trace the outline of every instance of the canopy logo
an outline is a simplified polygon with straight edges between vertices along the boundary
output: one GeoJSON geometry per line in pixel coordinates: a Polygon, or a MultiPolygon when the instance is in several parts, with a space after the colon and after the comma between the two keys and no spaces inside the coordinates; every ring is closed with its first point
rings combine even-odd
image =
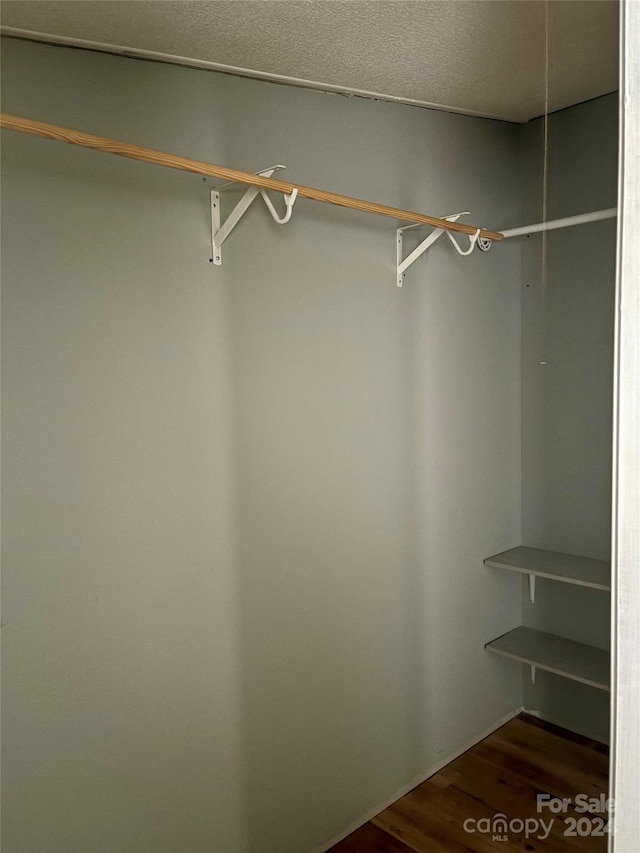
{"type": "Polygon", "coordinates": [[[539,793],[536,798],[537,817],[517,818],[510,819],[504,813],[496,813],[493,817],[467,818],[463,823],[464,831],[470,834],[478,833],[490,836],[493,842],[509,841],[509,835],[524,839],[546,840],[551,833],[557,820],[560,824],[557,832],[567,837],[604,836],[613,832],[610,819],[614,810],[614,801],[602,794],[598,797],[590,797],[585,794],[578,794],[573,798],[559,798],[546,793],[539,793]],[[549,817],[543,818],[543,811],[549,817]]]}
{"type": "Polygon", "coordinates": [[[464,831],[471,834],[477,832],[483,834],[490,835],[493,841],[508,841],[510,833],[514,835],[522,835],[525,839],[534,838],[541,840],[547,839],[553,827],[554,819],[550,818],[547,822],[541,818],[518,818],[508,819],[505,814],[497,813],[493,817],[476,819],[470,817],[463,822],[464,831]]]}

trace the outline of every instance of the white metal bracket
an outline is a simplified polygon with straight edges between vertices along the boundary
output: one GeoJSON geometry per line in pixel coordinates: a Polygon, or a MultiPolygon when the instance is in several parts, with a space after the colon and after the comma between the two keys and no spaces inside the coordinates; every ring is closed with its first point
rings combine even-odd
{"type": "MultiPolygon", "coordinates": [[[[473,235],[469,235],[469,245],[467,249],[462,249],[450,231],[442,228],[436,228],[405,258],[403,258],[403,236],[405,231],[419,227],[425,227],[420,224],[405,226],[397,229],[397,286],[402,288],[405,271],[445,232],[458,253],[463,256],[469,255],[477,245],[485,251],[484,244],[479,242],[480,228],[473,235]]],[[[468,211],[443,217],[445,220],[455,222],[462,216],[470,214],[468,211]]]]}
{"type": "Polygon", "coordinates": [[[529,587],[530,599],[531,603],[535,603],[535,589],[536,575],[529,573],[528,576],[528,583],[529,587]]]}
{"type": "MultiPolygon", "coordinates": [[[[297,196],[298,191],[295,187],[291,194],[284,194],[285,212],[282,216],[278,214],[266,191],[262,188],[250,186],[245,192],[223,224],[221,224],[221,191],[239,187],[232,182],[212,189],[210,195],[212,256],[210,260],[213,264],[218,266],[222,264],[222,245],[228,237],[257,196],[261,195],[272,217],[277,224],[286,224],[291,218],[293,206],[297,196]]],[[[274,172],[287,167],[278,165],[255,173],[270,178],[274,172]]]]}

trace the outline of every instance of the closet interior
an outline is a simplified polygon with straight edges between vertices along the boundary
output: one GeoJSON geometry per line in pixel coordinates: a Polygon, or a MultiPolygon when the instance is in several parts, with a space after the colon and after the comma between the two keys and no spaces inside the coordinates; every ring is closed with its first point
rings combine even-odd
{"type": "MultiPolygon", "coordinates": [[[[423,846],[392,820],[376,824],[375,816],[430,778],[453,780],[448,764],[505,726],[504,761],[524,766],[521,713],[602,753],[610,737],[612,435],[618,162],[617,2],[599,2],[34,3],[6,1],[2,29],[3,697],[3,841],[5,853],[301,853],[367,850],[526,849],[470,834],[456,814],[448,823],[468,847],[423,846]],[[465,75],[415,76],[408,58],[406,90],[384,88],[399,72],[389,54],[422,47],[424,65],[461,61],[465,75]],[[324,51],[343,77],[313,77],[324,51]],[[387,60],[374,57],[387,32],[387,60]]],[[[543,734],[534,735],[541,763],[550,760],[543,734]]],[[[548,777],[535,790],[558,795],[548,777]]],[[[498,797],[486,814],[508,811],[498,797]]]]}

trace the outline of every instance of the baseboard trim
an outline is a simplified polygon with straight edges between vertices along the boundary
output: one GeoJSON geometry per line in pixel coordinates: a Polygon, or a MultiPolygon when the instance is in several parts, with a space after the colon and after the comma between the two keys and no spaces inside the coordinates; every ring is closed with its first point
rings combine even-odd
{"type": "Polygon", "coordinates": [[[582,745],[607,755],[609,754],[610,749],[607,743],[568,728],[558,723],[553,719],[537,710],[523,709],[523,719],[530,723],[566,739],[571,740],[582,745]]]}
{"type": "Polygon", "coordinates": [[[523,707],[513,710],[497,721],[484,731],[478,734],[459,749],[421,773],[409,783],[398,790],[390,797],[360,817],[347,828],[329,841],[313,849],[310,853],[326,853],[329,849],[365,824],[385,809],[446,766],[511,720],[523,713],[523,707]]]}

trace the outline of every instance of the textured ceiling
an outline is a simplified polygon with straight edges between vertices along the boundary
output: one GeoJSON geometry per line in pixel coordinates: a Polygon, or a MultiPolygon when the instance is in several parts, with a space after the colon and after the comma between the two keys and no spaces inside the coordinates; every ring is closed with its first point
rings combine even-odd
{"type": "Polygon", "coordinates": [[[153,0],[3,0],[2,28],[15,28],[43,34],[153,52],[226,66],[259,75],[278,75],[338,89],[349,90],[514,121],[526,121],[545,112],[545,11],[549,22],[549,112],[616,90],[618,78],[618,4],[613,0],[553,0],[548,5],[540,0],[259,0],[153,0]]]}

